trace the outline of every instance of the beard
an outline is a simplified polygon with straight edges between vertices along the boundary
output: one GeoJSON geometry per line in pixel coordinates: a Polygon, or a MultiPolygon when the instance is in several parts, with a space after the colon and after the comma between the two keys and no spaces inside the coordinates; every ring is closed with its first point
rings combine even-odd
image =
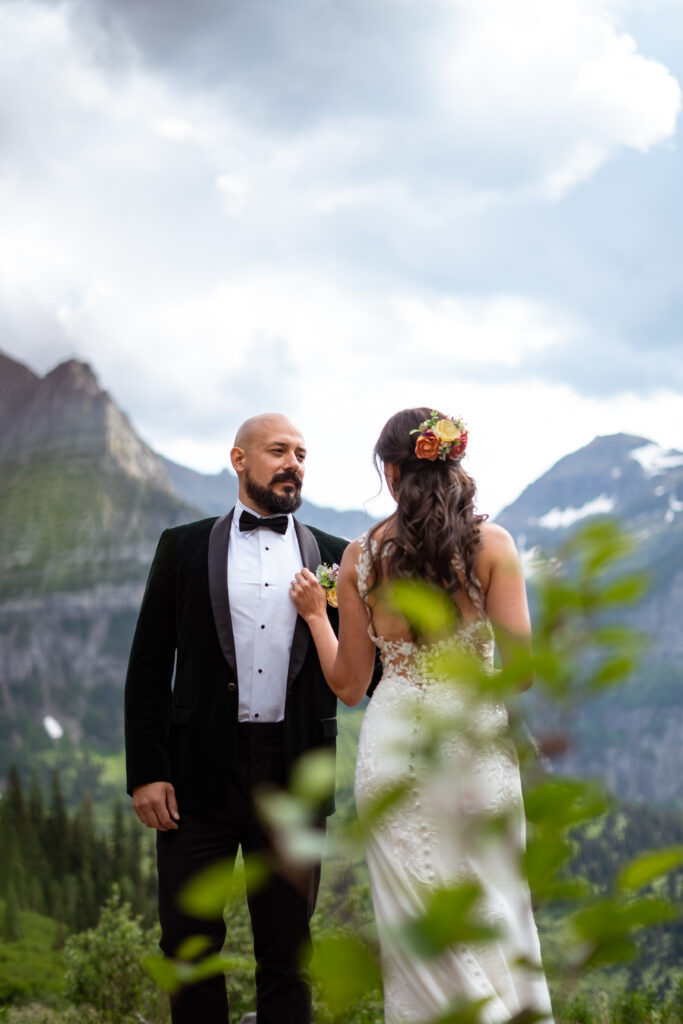
{"type": "Polygon", "coordinates": [[[302,502],[301,491],[301,481],[296,474],[284,471],[274,476],[271,480],[269,486],[264,487],[256,483],[250,476],[248,471],[245,471],[245,486],[247,494],[258,507],[273,515],[278,514],[288,514],[294,512],[300,507],[302,502]],[[294,491],[280,495],[271,490],[272,485],[279,482],[289,482],[294,486],[294,491]]]}

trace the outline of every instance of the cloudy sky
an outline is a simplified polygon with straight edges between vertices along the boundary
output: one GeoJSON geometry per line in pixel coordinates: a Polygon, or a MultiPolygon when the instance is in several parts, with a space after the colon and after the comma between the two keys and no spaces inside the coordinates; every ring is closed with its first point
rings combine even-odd
{"type": "Polygon", "coordinates": [[[683,1],[677,0],[193,0],[0,0],[0,348],[42,373],[71,355],[88,361],[148,442],[172,459],[208,472],[222,468],[237,423],[255,411],[284,410],[302,426],[310,448],[307,496],[320,504],[357,507],[377,489],[369,454],[382,422],[400,407],[426,404],[464,417],[472,428],[468,468],[479,481],[481,509],[495,512],[559,458],[601,434],[625,431],[683,449],[683,362],[681,355],[683,256],[681,89],[683,78],[683,1]]]}

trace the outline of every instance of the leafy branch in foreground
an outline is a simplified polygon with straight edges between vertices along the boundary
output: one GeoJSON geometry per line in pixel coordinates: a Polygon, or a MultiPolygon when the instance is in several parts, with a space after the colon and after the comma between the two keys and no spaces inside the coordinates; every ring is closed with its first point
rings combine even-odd
{"type": "MultiPolygon", "coordinates": [[[[619,685],[633,672],[646,641],[619,622],[617,615],[644,595],[646,578],[618,571],[633,544],[613,522],[601,521],[580,529],[535,581],[536,624],[533,649],[506,634],[496,636],[504,667],[492,674],[468,651],[447,641],[458,625],[451,602],[437,591],[415,581],[400,581],[383,588],[382,599],[410,622],[432,676],[457,689],[459,704],[454,713],[422,716],[421,745],[415,753],[416,769],[426,775],[437,770],[443,744],[453,735],[466,739],[474,755],[510,742],[508,735],[493,735],[479,727],[478,709],[492,702],[515,703],[516,694],[533,678],[546,697],[560,709],[565,728],[577,706],[607,688],[619,685]]],[[[513,714],[511,723],[522,763],[531,766],[525,796],[528,840],[517,874],[528,880],[537,907],[554,907],[562,919],[560,963],[546,962],[546,972],[556,971],[567,991],[587,971],[633,958],[637,951],[635,936],[644,929],[678,917],[680,910],[662,895],[642,890],[683,864],[683,846],[643,853],[624,866],[609,890],[597,896],[589,882],[568,874],[574,848],[571,831],[603,816],[611,806],[607,793],[595,782],[552,776],[538,760],[537,746],[546,754],[564,749],[568,737],[561,731],[532,743],[513,714]]],[[[274,861],[246,865],[250,884],[257,885],[265,869],[321,859],[325,842],[316,824],[320,804],[334,789],[334,764],[330,754],[318,751],[300,760],[288,792],[262,794],[262,812],[276,837],[274,861]]],[[[464,878],[430,892],[424,913],[397,926],[395,938],[408,956],[429,961],[451,946],[470,941],[482,945],[496,941],[497,931],[482,915],[482,891],[476,879],[464,878]]],[[[318,939],[312,966],[326,1021],[343,1021],[380,983],[379,955],[373,935],[339,929],[318,939]]],[[[388,816],[399,812],[408,790],[404,779],[398,778],[384,788],[359,821],[327,843],[325,853],[355,860],[388,816]]],[[[177,960],[152,960],[147,963],[159,983],[169,990],[234,965],[231,957],[196,958],[202,951],[196,942],[179,951],[177,960]]],[[[230,869],[219,865],[195,879],[184,895],[185,909],[199,917],[219,913],[231,896],[230,869]]],[[[512,824],[504,813],[471,815],[467,841],[477,847],[505,834],[512,824]]],[[[482,1020],[486,1000],[455,1003],[438,1024],[474,1024],[482,1020]]],[[[530,1013],[520,1015],[517,1024],[538,1019],[530,1013]]]]}

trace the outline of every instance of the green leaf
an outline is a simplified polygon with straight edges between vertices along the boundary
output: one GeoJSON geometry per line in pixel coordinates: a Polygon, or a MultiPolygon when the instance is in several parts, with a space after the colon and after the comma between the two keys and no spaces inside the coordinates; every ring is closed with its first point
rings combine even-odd
{"type": "Polygon", "coordinates": [[[433,1020],[431,1024],[481,1024],[481,1011],[490,1001],[491,996],[475,1000],[467,1000],[460,998],[453,1001],[446,1013],[433,1020]]]}
{"type": "Polygon", "coordinates": [[[559,835],[552,835],[542,834],[539,838],[535,837],[529,840],[524,856],[525,873],[531,888],[537,895],[550,898],[546,890],[548,885],[562,866],[569,860],[571,853],[570,843],[559,835]]]}
{"type": "Polygon", "coordinates": [[[319,749],[311,752],[299,758],[294,765],[291,777],[290,786],[291,791],[294,795],[315,806],[334,795],[335,787],[335,757],[333,751],[326,749],[319,749]]]}
{"type": "Polygon", "coordinates": [[[564,546],[561,557],[566,558],[572,555],[577,555],[585,574],[591,576],[604,571],[612,564],[624,559],[635,550],[635,539],[622,528],[618,521],[612,518],[603,518],[586,523],[577,531],[564,546]]]}
{"type": "Polygon", "coordinates": [[[677,916],[677,912],[667,901],[655,899],[644,899],[627,903],[618,902],[610,899],[580,911],[573,916],[571,923],[577,935],[584,939],[597,943],[603,942],[609,939],[620,939],[641,928],[671,920],[677,916]]]}
{"type": "Polygon", "coordinates": [[[268,873],[268,868],[263,858],[252,854],[244,859],[244,879],[233,871],[233,859],[221,860],[194,876],[181,891],[178,898],[179,907],[186,913],[199,919],[211,919],[220,918],[226,905],[241,897],[245,883],[252,892],[264,883],[268,873]]]}
{"type": "Polygon", "coordinates": [[[310,810],[306,802],[298,797],[281,790],[260,791],[257,801],[259,811],[269,825],[276,831],[308,826],[310,819],[310,810]]]}
{"type": "Polygon", "coordinates": [[[586,950],[576,966],[585,971],[604,967],[609,965],[628,961],[633,959],[637,956],[638,950],[637,945],[630,939],[623,937],[609,938],[586,950]]]}
{"type": "Polygon", "coordinates": [[[181,984],[175,964],[173,961],[162,956],[149,956],[143,959],[143,965],[157,985],[164,991],[170,994],[174,993],[179,988],[181,984]]]}
{"type": "Polygon", "coordinates": [[[645,853],[633,860],[622,869],[618,877],[617,885],[622,890],[628,890],[637,889],[648,884],[656,878],[669,873],[679,867],[683,862],[683,846],[676,846],[645,853]]]}
{"type": "Polygon", "coordinates": [[[541,827],[559,829],[568,828],[607,812],[609,805],[608,799],[600,784],[591,781],[553,778],[545,781],[525,793],[525,805],[527,822],[541,827]]]}
{"type": "Polygon", "coordinates": [[[589,685],[590,690],[601,690],[622,680],[633,671],[637,663],[635,658],[629,657],[617,657],[604,662],[601,666],[590,678],[589,685]]]}
{"type": "Polygon", "coordinates": [[[199,961],[195,964],[183,964],[180,973],[184,984],[192,984],[234,970],[245,970],[250,968],[251,962],[249,958],[221,953],[216,953],[199,961]]]}
{"type": "Polygon", "coordinates": [[[623,652],[629,651],[634,654],[643,651],[651,642],[648,636],[629,627],[615,624],[597,626],[590,634],[590,641],[599,646],[609,646],[623,652]]]}
{"type": "Polygon", "coordinates": [[[202,935],[193,935],[186,938],[175,951],[175,958],[181,960],[190,961],[195,959],[207,950],[211,945],[211,941],[208,936],[202,935]]]}
{"type": "Polygon", "coordinates": [[[298,827],[287,830],[280,834],[278,841],[278,847],[285,859],[293,864],[309,864],[321,862],[328,848],[324,830],[312,827],[298,827]]]}
{"type": "Polygon", "coordinates": [[[364,808],[361,821],[361,831],[364,836],[370,835],[383,818],[397,807],[410,791],[410,785],[404,781],[398,781],[390,786],[382,789],[379,794],[364,808]]]}
{"type": "Polygon", "coordinates": [[[398,938],[412,952],[425,957],[437,957],[449,946],[457,942],[481,942],[492,941],[497,935],[496,929],[477,919],[475,906],[481,895],[480,885],[473,883],[466,883],[455,887],[437,889],[429,898],[423,915],[402,925],[398,930],[398,938]]]}
{"type": "Polygon", "coordinates": [[[643,573],[622,578],[610,584],[603,589],[599,596],[601,607],[634,603],[642,597],[648,588],[649,580],[643,573]]]}
{"type": "Polygon", "coordinates": [[[416,635],[421,636],[443,633],[452,629],[456,622],[456,612],[453,600],[444,590],[416,580],[398,580],[381,586],[377,592],[379,602],[391,611],[407,619],[416,635]]]}
{"type": "Polygon", "coordinates": [[[350,1006],[373,990],[381,989],[381,976],[377,954],[357,936],[339,934],[323,936],[316,941],[311,968],[311,972],[321,991],[323,999],[334,1016],[347,1011],[350,1006]]]}

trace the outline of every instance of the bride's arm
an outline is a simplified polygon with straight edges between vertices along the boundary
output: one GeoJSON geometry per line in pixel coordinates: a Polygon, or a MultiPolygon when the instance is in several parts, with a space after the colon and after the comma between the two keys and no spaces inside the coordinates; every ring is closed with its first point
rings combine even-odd
{"type": "MultiPolygon", "coordinates": [[[[512,537],[505,529],[495,524],[487,524],[485,536],[486,555],[489,581],[486,593],[486,612],[494,627],[498,648],[503,666],[513,656],[516,648],[521,644],[525,647],[530,647],[531,627],[524,575],[519,555],[512,537]]],[[[520,689],[528,689],[533,681],[530,677],[520,689]]]]}
{"type": "Polygon", "coordinates": [[[331,689],[345,704],[353,706],[365,696],[371,681],[375,662],[375,646],[369,636],[367,612],[358,592],[355,566],[360,548],[355,540],[345,549],[340,568],[337,585],[337,593],[340,621],[338,641],[328,618],[326,608],[326,595],[313,573],[305,568],[296,574],[291,593],[298,612],[307,622],[316,646],[322,670],[331,689]]]}

